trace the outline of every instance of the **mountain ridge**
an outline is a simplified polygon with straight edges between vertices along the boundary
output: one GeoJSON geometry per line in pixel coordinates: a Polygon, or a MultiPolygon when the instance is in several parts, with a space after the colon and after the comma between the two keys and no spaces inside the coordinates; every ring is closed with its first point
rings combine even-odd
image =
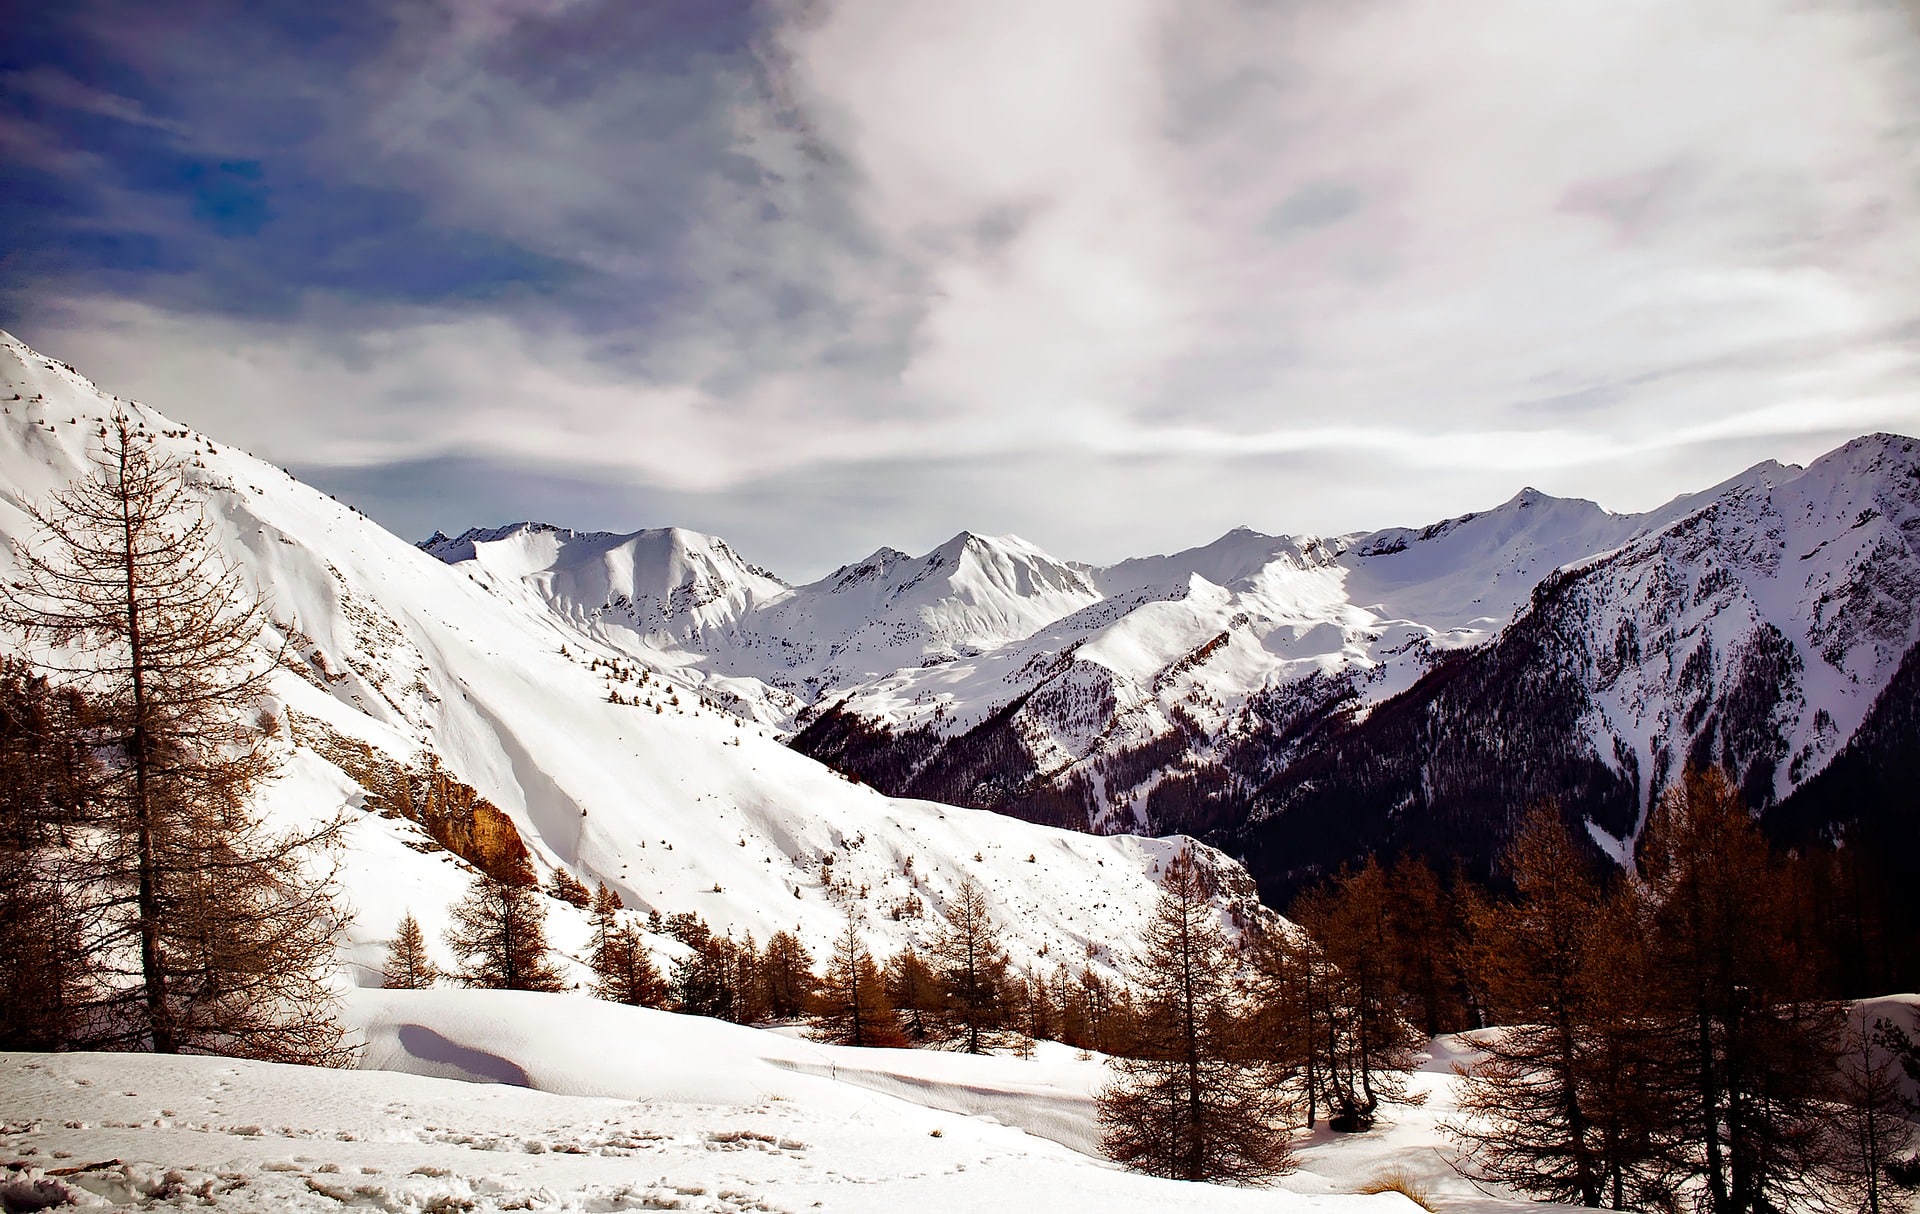
{"type": "MultiPolygon", "coordinates": [[[[450,906],[466,888],[466,869],[405,816],[378,812],[381,791],[361,769],[430,770],[458,780],[510,820],[542,875],[563,868],[590,884],[604,881],[632,910],[698,914],[717,932],[766,936],[787,929],[820,954],[854,916],[880,952],[927,943],[963,879],[986,889],[1013,957],[1024,966],[1119,966],[1158,898],[1157,873],[1187,840],[1103,839],[1034,827],[976,810],[892,798],[840,776],[717,706],[717,690],[633,661],[482,569],[450,566],[288,474],[139,405],[107,396],[70,369],[7,337],[0,348],[0,539],[32,543],[35,532],[25,508],[84,473],[105,418],[118,409],[133,416],[161,454],[181,461],[225,557],[243,569],[268,599],[271,624],[259,657],[275,663],[267,702],[282,771],[260,790],[259,807],[272,823],[294,825],[341,810],[351,819],[340,871],[353,911],[341,932],[358,981],[376,983],[388,935],[406,912],[418,917],[436,953],[450,906]]],[[[1244,872],[1217,851],[1191,844],[1219,879],[1221,915],[1263,915],[1244,872]]],[[[589,924],[572,906],[549,905],[551,936],[571,974],[582,978],[589,924]]],[[[669,958],[682,946],[657,936],[653,947],[669,958]]],[[[0,545],[0,571],[11,561],[11,545],[0,545]]]]}
{"type": "MultiPolygon", "coordinates": [[[[994,645],[958,645],[894,612],[891,644],[869,645],[875,618],[807,616],[801,589],[767,609],[788,614],[786,641],[836,655],[793,676],[755,664],[768,650],[757,642],[676,655],[687,670],[724,674],[734,689],[760,682],[786,694],[763,700],[758,719],[792,733],[794,745],[883,788],[1098,832],[1187,828],[1242,854],[1256,854],[1255,827],[1286,818],[1285,770],[1332,730],[1356,730],[1445,666],[1510,658],[1496,643],[1594,581],[1646,610],[1583,600],[1586,613],[1621,635],[1587,636],[1565,619],[1549,629],[1588,670],[1566,725],[1596,774],[1569,780],[1587,827],[1628,848],[1649,803],[1686,762],[1718,761],[1739,768],[1748,796],[1763,809],[1780,803],[1842,749],[1915,637],[1911,599],[1872,570],[1915,565],[1907,514],[1874,527],[1892,506],[1865,499],[1918,475],[1912,438],[1866,434],[1801,467],[1765,460],[1715,485],[1632,515],[1525,487],[1497,506],[1424,525],[1332,536],[1272,536],[1240,527],[1198,547],[1096,567],[1057,559],[1021,542],[1019,560],[1081,575],[1074,594],[1022,614],[994,645]],[[1767,543],[1802,545],[1797,582],[1761,550],[1767,543]],[[1683,584],[1696,603],[1661,590],[1683,584]],[[1859,548],[1863,526],[1879,547],[1859,548]]],[[[919,558],[887,547],[811,586],[875,580],[889,587],[955,557],[976,538],[967,531],[919,558]]],[[[1467,850],[1486,853],[1511,807],[1481,807],[1491,826],[1467,850]]],[[[1287,865],[1278,879],[1290,884],[1326,867],[1287,865]]],[[[909,605],[934,616],[924,594],[909,605]]],[[[736,636],[755,636],[751,613],[736,636]]]]}

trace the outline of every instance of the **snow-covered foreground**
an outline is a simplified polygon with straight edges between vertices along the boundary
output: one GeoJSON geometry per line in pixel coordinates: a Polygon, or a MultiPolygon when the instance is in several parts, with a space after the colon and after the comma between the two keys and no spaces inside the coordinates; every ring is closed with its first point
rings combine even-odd
{"type": "Polygon", "coordinates": [[[1445,1055],[1415,1082],[1431,1099],[1376,1133],[1308,1143],[1302,1170],[1267,1191],[1175,1183],[1132,1174],[1094,1157],[1093,1092],[1107,1076],[1101,1062],[1044,1043],[1032,1059],[827,1047],[780,1034],[572,997],[462,991],[358,992],[348,1010],[368,1041],[363,1071],[338,1072],[218,1059],[93,1054],[0,1056],[0,1161],[12,1161],[0,1194],[66,1196],[82,1207],[134,1207],[171,1199],[235,1210],[613,1210],[1078,1211],[1186,1210],[1413,1211],[1399,1196],[1355,1197],[1359,1186],[1395,1166],[1427,1185],[1437,1209],[1471,1211],[1517,1206],[1482,1195],[1446,1168],[1435,1124],[1450,1108],[1445,1055]]]}

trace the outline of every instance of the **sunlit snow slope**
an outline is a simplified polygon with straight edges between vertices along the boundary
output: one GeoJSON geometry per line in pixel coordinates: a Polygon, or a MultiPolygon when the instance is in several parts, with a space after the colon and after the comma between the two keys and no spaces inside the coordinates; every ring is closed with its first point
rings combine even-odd
{"type": "MultiPolygon", "coordinates": [[[[509,815],[543,870],[564,865],[587,882],[606,881],[632,909],[698,913],[717,929],[767,935],[784,927],[822,948],[853,909],[881,952],[929,933],[963,876],[988,887],[1017,960],[1077,965],[1112,941],[1133,940],[1156,894],[1154,875],[1179,842],[1078,835],[922,801],[893,800],[850,782],[734,715],[708,707],[686,682],[654,670],[643,684],[594,631],[510,588],[568,551],[637,603],[661,574],[739,578],[733,589],[673,600],[672,619],[645,625],[692,635],[785,588],[716,544],[665,531],[620,540],[552,533],[466,540],[476,555],[460,565],[445,564],[280,470],[138,406],[107,397],[77,373],[7,338],[0,351],[0,532],[14,540],[33,535],[22,508],[82,473],[105,416],[118,406],[141,418],[164,450],[188,460],[231,557],[260,584],[289,653],[272,684],[297,739],[267,800],[276,813],[310,817],[364,801],[361,788],[325,757],[356,741],[398,762],[424,764],[430,756],[509,815]]],[[[366,982],[397,919],[411,908],[437,941],[445,907],[463,887],[462,867],[405,819],[358,812],[343,877],[357,916],[345,929],[366,982]]],[[[585,934],[578,916],[556,903],[555,940],[577,954],[585,934]]],[[[1245,880],[1229,862],[1214,856],[1227,885],[1245,880]]]]}
{"type": "MultiPolygon", "coordinates": [[[[1231,840],[1248,815],[1282,813],[1286,796],[1253,797],[1310,753],[1330,726],[1358,721],[1468,651],[1480,653],[1538,605],[1576,594],[1583,602],[1562,646],[1588,666],[1568,719],[1618,789],[1593,817],[1608,832],[1629,831],[1669,777],[1689,760],[1733,766],[1757,805],[1771,805],[1812,777],[1848,741],[1914,639],[1911,587],[1920,572],[1911,537],[1912,440],[1867,437],[1803,469],[1769,462],[1647,514],[1626,515],[1527,489],[1495,508],[1426,526],[1328,538],[1269,536],[1241,529],[1199,548],[1097,568],[1060,561],[1016,538],[962,535],[920,558],[889,549],[795,589],[737,560],[721,540],[676,531],[552,543],[553,529],[530,523],[429,542],[428,549],[509,596],[546,607],[635,659],[672,667],[724,705],[774,729],[794,731],[793,746],[892,792],[984,807],[1075,829],[1208,832],[1231,840]],[[692,621],[685,603],[710,605],[692,621]]],[[[1323,794],[1325,782],[1307,770],[1297,776],[1323,794]]]]}

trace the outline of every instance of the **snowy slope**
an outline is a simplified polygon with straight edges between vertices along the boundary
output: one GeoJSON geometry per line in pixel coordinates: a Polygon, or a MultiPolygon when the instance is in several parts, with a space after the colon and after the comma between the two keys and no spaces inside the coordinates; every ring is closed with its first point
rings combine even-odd
{"type": "MultiPolygon", "coordinates": [[[[125,405],[193,468],[230,555],[261,585],[292,654],[272,684],[295,730],[283,776],[267,796],[276,813],[308,816],[365,801],[359,787],[323,756],[340,739],[415,765],[430,755],[508,814],[543,870],[563,864],[587,882],[604,881],[634,910],[695,911],[717,929],[766,936],[784,927],[821,949],[853,908],[881,953],[929,934],[963,876],[989,888],[1016,959],[1027,964],[1108,960],[1107,941],[1134,939],[1156,895],[1155,871],[1180,844],[1142,839],[1098,839],[1024,825],[982,812],[890,798],[849,782],[731,714],[704,705],[689,684],[655,670],[644,684],[594,634],[487,575],[485,561],[518,573],[567,553],[637,601],[660,588],[648,549],[727,587],[708,599],[675,602],[673,628],[724,628],[727,613],[781,586],[733,559],[726,546],[667,531],[615,538],[552,533],[467,538],[473,556],[450,567],[281,471],[135,405],[125,405]]],[[[0,364],[0,537],[31,534],[21,507],[80,474],[101,418],[117,405],[76,373],[7,338],[0,364]]],[[[401,912],[412,908],[436,940],[444,908],[461,887],[460,867],[406,819],[359,813],[343,877],[357,917],[345,927],[363,983],[401,912]]],[[[577,953],[585,935],[577,915],[556,905],[555,942],[577,953]]]]}
{"type": "MultiPolygon", "coordinates": [[[[1409,851],[1483,867],[1497,854],[1517,808],[1552,800],[1611,855],[1626,858],[1654,800],[1687,766],[1718,766],[1733,774],[1747,803],[1764,814],[1782,810],[1860,734],[1862,724],[1894,687],[1920,641],[1920,440],[1874,434],[1856,440],[1800,469],[1763,466],[1690,510],[1543,580],[1515,620],[1484,645],[1456,657],[1365,718],[1312,729],[1291,749],[1268,745],[1258,787],[1216,837],[1249,861],[1270,893],[1295,887],[1366,853],[1409,851]]],[[[1887,788],[1883,804],[1828,805],[1818,822],[1795,810],[1797,837],[1834,839],[1854,821],[1904,813],[1904,792],[1887,788]]],[[[1899,755],[1855,755],[1882,768],[1899,755]]]]}
{"type": "Polygon", "coordinates": [[[1029,1059],[828,1047],[716,1022],[562,997],[486,992],[360,992],[349,1013],[369,1043],[363,1071],[338,1072],[218,1059],[89,1054],[0,1056],[10,1096],[0,1143],[11,1166],[0,1184],[65,1186],[81,1204],[129,1206],[173,1193],[220,1210],[622,1209],[903,1211],[1312,1211],[1395,1214],[1415,1209],[1398,1195],[1356,1196],[1366,1182],[1395,1169],[1425,1185],[1442,1212],[1538,1209],[1478,1189],[1446,1168],[1438,1122],[1453,1112],[1455,1042],[1438,1043],[1440,1059],[1412,1085],[1430,1096],[1425,1108],[1396,1110],[1373,1132],[1306,1142],[1300,1169],[1266,1190],[1183,1183],[1133,1175],[1087,1153],[1098,1135],[1091,1095],[1108,1077],[1102,1061],[1045,1045],[1029,1059]]]}
{"type": "MultiPolygon", "coordinates": [[[[1269,536],[1241,529],[1199,548],[1095,569],[1058,560],[1017,539],[962,535],[919,559],[886,548],[813,584],[788,590],[737,567],[713,578],[677,558],[662,558],[646,579],[658,598],[725,596],[724,624],[674,629],[629,627],[603,577],[580,573],[608,544],[630,552],[648,532],[555,547],[552,528],[529,524],[426,546],[495,588],[582,624],[628,657],[677,671],[722,704],[776,730],[797,729],[796,747],[895,792],[997,809],[1079,828],[1149,831],[1196,824],[1194,814],[1153,808],[1167,778],[1245,759],[1247,735],[1298,733],[1302,723],[1338,712],[1361,713],[1414,685],[1443,654],[1482,645],[1501,634],[1550,577],[1646,537],[1665,534],[1718,503],[1769,494],[1806,473],[1768,462],[1710,489],[1637,516],[1526,489],[1496,508],[1423,527],[1329,538],[1269,536]],[[511,560],[490,553],[511,543],[511,560]]],[[[1833,749],[1825,740],[1795,736],[1803,778],[1833,749]]],[[[1842,741],[1862,712],[1852,703],[1830,711],[1821,728],[1842,741]]],[[[1260,783],[1287,759],[1275,752],[1234,777],[1260,783]]],[[[720,540],[691,536],[681,547],[726,551],[720,540]]],[[[1640,728],[1643,756],[1659,746],[1640,728]]],[[[1825,514],[1807,526],[1835,528],[1825,514]]]]}
{"type": "Polygon", "coordinates": [[[1855,440],[1802,469],[1781,469],[1765,483],[1738,486],[1666,528],[1574,570],[1566,589],[1538,608],[1580,618],[1585,633],[1603,642],[1588,656],[1594,706],[1588,726],[1597,751],[1630,754],[1623,766],[1644,774],[1648,796],[1687,761],[1721,762],[1739,774],[1751,802],[1770,806],[1823,767],[1854,732],[1920,632],[1920,441],[1876,434],[1855,440]]]}

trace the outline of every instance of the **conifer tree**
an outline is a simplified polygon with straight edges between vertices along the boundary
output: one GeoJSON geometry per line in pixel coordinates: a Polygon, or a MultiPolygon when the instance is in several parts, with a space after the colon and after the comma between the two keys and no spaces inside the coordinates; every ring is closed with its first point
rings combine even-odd
{"type": "Polygon", "coordinates": [[[1429,1038],[1468,1027],[1465,1008],[1460,997],[1453,962],[1461,952],[1462,932],[1452,901],[1428,862],[1417,855],[1404,855],[1388,873],[1388,909],[1395,946],[1395,984],[1402,993],[1405,1015],[1429,1038]]]}
{"type": "Polygon", "coordinates": [[[817,986],[817,980],[812,971],[813,959],[803,943],[792,933],[781,931],[771,937],[762,956],[763,982],[769,1018],[776,1020],[793,1020],[809,1011],[817,986]]]}
{"type": "Polygon", "coordinates": [[[1114,1080],[1096,1098],[1105,1152],[1117,1161],[1149,1174],[1189,1180],[1230,1180],[1259,1183],[1293,1166],[1286,1135],[1290,1112],[1267,1067],[1253,1058],[1243,1035],[1232,982],[1232,959],[1214,907],[1189,854],[1183,853],[1168,867],[1154,917],[1148,929],[1140,986],[1139,1028],[1129,1056],[1113,1058],[1114,1080]]]}
{"type": "Polygon", "coordinates": [[[1473,908],[1471,961],[1501,1029],[1479,1039],[1485,1056],[1466,1070],[1461,1120],[1447,1128],[1464,1143],[1479,1174],[1541,1199],[1620,1207],[1666,1193],[1665,1147],[1672,1138],[1673,1093],[1659,1091],[1662,1077],[1642,995],[1649,980],[1645,960],[1634,948],[1640,936],[1625,889],[1605,890],[1554,805],[1547,803],[1528,812],[1505,856],[1505,866],[1516,890],[1512,902],[1478,904],[1473,908]]]}
{"type": "Polygon", "coordinates": [[[1836,1009],[1808,998],[1809,963],[1792,928],[1784,874],[1729,777],[1717,769],[1691,770],[1662,796],[1648,824],[1641,864],[1651,903],[1650,933],[1658,1008],[1669,1029],[1665,1064],[1689,1084],[1681,1107],[1689,1127],[1688,1166],[1700,1177],[1709,1214],[1750,1214],[1811,1201],[1821,1179],[1842,1021],[1836,1009]]]}
{"type": "Polygon", "coordinates": [[[1075,975],[1063,962],[1056,966],[1050,986],[1055,998],[1055,1030],[1059,1041],[1080,1050],[1092,1050],[1093,1033],[1087,993],[1075,975]]]}
{"type": "Polygon", "coordinates": [[[1250,1023],[1259,1050],[1304,1108],[1304,1124],[1310,1129],[1317,1127],[1322,1111],[1332,1114],[1323,1095],[1338,1047],[1337,1032],[1340,1022],[1331,1003],[1334,985],[1333,972],[1323,949],[1304,931],[1264,936],[1251,950],[1258,1001],[1250,1023]]]}
{"type": "Polygon", "coordinates": [[[933,965],[943,987],[945,1024],[943,1034],[959,1049],[978,1055],[997,1044],[1008,1014],[1004,998],[1008,961],[1001,947],[987,897],[971,879],[963,881],[948,911],[946,921],[931,950],[933,965]]]}
{"type": "Polygon", "coordinates": [[[735,957],[736,947],[728,937],[713,935],[702,922],[699,931],[682,938],[692,951],[673,962],[670,983],[671,998],[674,1009],[682,1013],[739,1022],[740,970],[735,957]]]}
{"type": "MultiPolygon", "coordinates": [[[[590,900],[591,946],[595,957],[605,950],[611,936],[621,928],[620,912],[622,908],[621,899],[603,882],[599,882],[590,900]]],[[[598,970],[597,961],[593,967],[598,970]]]]}
{"type": "Polygon", "coordinates": [[[918,1045],[936,1035],[945,1003],[944,992],[932,968],[912,945],[908,945],[888,961],[884,974],[888,996],[900,1020],[903,1030],[910,1041],[918,1045]]]}
{"type": "Polygon", "coordinates": [[[461,966],[455,976],[467,986],[504,990],[557,991],[565,989],[565,981],[551,960],[545,936],[546,908],[531,864],[523,861],[504,879],[475,869],[467,894],[452,910],[452,924],[445,939],[461,966]]]}
{"type": "Polygon", "coordinates": [[[95,765],[83,736],[82,704],[74,693],[59,693],[21,662],[0,655],[0,992],[0,1050],[43,1051],[87,1046],[91,1005],[102,995],[98,959],[89,945],[97,926],[90,922],[86,889],[89,849],[81,845],[91,808],[89,787],[95,765]]]}
{"type": "Polygon", "coordinates": [[[166,1052],[217,1052],[279,1061],[324,1063],[345,1061],[329,981],[334,961],[334,886],[309,863],[315,850],[335,842],[344,822],[337,817],[302,831],[270,832],[250,812],[249,797],[278,762],[258,706],[274,662],[263,646],[269,621],[262,599],[224,553],[185,464],[158,454],[144,425],[122,411],[102,426],[90,473],[30,512],[38,528],[36,543],[15,546],[19,578],[6,587],[0,617],[28,635],[49,641],[40,660],[48,673],[85,693],[94,706],[89,739],[105,759],[95,789],[99,846],[90,860],[96,888],[119,887],[95,903],[106,909],[91,949],[122,973],[114,1006],[98,1009],[119,1028],[102,1042],[166,1052]]]}
{"type": "Polygon", "coordinates": [[[855,911],[848,907],[843,931],[838,938],[816,1001],[813,1034],[816,1039],[837,1044],[871,1047],[898,1047],[906,1044],[893,1009],[887,999],[884,977],[861,937],[855,911]]]}
{"type": "Polygon", "coordinates": [[[590,899],[592,928],[590,966],[595,975],[594,992],[600,998],[631,1006],[664,1007],[668,997],[668,985],[653,961],[643,936],[636,928],[622,922],[620,915],[622,907],[619,897],[602,881],[590,899]]]}
{"type": "Polygon", "coordinates": [[[595,994],[600,998],[630,1006],[657,1008],[667,1006],[670,992],[667,981],[661,974],[641,933],[630,925],[615,925],[596,946],[592,966],[595,973],[595,994]]]}
{"type": "Polygon", "coordinates": [[[390,989],[418,990],[432,987],[440,975],[427,951],[424,934],[416,918],[408,912],[403,918],[389,947],[383,969],[383,986],[390,989]]]}
{"type": "Polygon", "coordinates": [[[1070,1044],[1105,1053],[1122,1053],[1131,1039],[1133,1018],[1130,1000],[1124,985],[1109,980],[1089,963],[1083,966],[1075,980],[1075,1001],[1085,1018],[1086,1038],[1084,1043],[1068,1040],[1070,1044]]]}
{"type": "Polygon", "coordinates": [[[1377,862],[1370,860],[1359,872],[1343,872],[1329,890],[1311,892],[1295,903],[1294,916],[1326,955],[1325,1044],[1316,1078],[1333,1129],[1345,1132],[1369,1128],[1384,1102],[1412,1102],[1405,1079],[1417,1063],[1415,1052],[1422,1040],[1401,1014],[1403,1000],[1396,979],[1395,953],[1386,876],[1377,862]]]}
{"type": "Polygon", "coordinates": [[[1014,1036],[1013,1047],[1021,1057],[1031,1057],[1034,1052],[1034,1042],[1054,1038],[1056,1013],[1055,1001],[1044,974],[1037,972],[1021,972],[1009,975],[1005,1001],[1010,1009],[1009,1023],[1014,1036]]]}
{"type": "Polygon", "coordinates": [[[1832,1169],[1835,1190],[1855,1209],[1867,1214],[1900,1209],[1904,1202],[1889,1183],[1889,1164],[1897,1165],[1920,1137],[1913,1118],[1920,1109],[1906,1093],[1900,1074],[1901,1046],[1912,1046],[1895,1023],[1883,1017],[1872,1020],[1863,1007],[1850,1014],[1841,1054],[1832,1130],[1832,1169]]]}
{"type": "Polygon", "coordinates": [[[731,969],[731,980],[734,992],[731,1020],[735,1023],[749,1025],[764,1023],[770,1016],[770,1006],[763,959],[752,934],[748,933],[738,944],[727,937],[729,947],[727,962],[731,969]]]}
{"type": "Polygon", "coordinates": [[[547,892],[549,896],[580,909],[589,909],[594,895],[587,887],[564,868],[556,866],[550,877],[547,892]]]}

